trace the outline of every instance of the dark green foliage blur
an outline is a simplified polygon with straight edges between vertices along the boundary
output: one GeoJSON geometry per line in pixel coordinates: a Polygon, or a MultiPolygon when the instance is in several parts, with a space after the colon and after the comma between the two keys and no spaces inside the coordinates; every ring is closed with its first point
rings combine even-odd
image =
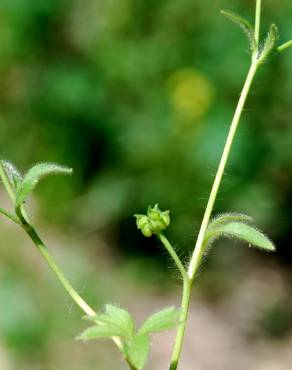
{"type": "MultiPolygon", "coordinates": [[[[163,265],[166,259],[154,238],[145,239],[136,228],[133,214],[146,212],[148,206],[158,203],[162,210],[170,210],[171,224],[166,233],[187,258],[194,243],[232,116],[249,64],[248,45],[240,30],[219,14],[219,9],[229,9],[252,20],[255,1],[248,0],[0,0],[0,158],[11,160],[23,170],[40,161],[54,161],[74,168],[73,177],[46,179],[29,205],[40,223],[56,228],[73,239],[62,241],[60,234],[56,238],[64,250],[58,258],[78,287],[85,285],[86,297],[100,309],[105,300],[126,300],[121,276],[131,278],[139,285],[146,281],[156,287],[165,283],[157,266],[157,256],[162,254],[163,265]],[[113,273],[103,266],[108,244],[126,258],[137,254],[143,259],[120,263],[114,262],[113,273]],[[85,245],[90,237],[91,247],[85,245]]],[[[238,281],[233,278],[249,276],[243,264],[253,253],[259,266],[278,258],[284,265],[292,263],[291,243],[292,169],[292,49],[272,57],[259,71],[242,120],[216,206],[216,212],[238,212],[248,214],[274,241],[278,249],[276,257],[228,245],[211,255],[208,272],[202,276],[201,283],[206,292],[205,299],[216,302],[223,296],[228,296],[238,281]]],[[[106,357],[107,347],[100,346],[94,358],[94,346],[86,348],[67,341],[84,328],[77,308],[70,317],[64,306],[71,312],[71,303],[63,294],[44,266],[33,269],[39,259],[24,242],[25,236],[19,236],[14,250],[8,236],[14,234],[14,225],[1,237],[0,280],[0,339],[11,352],[13,366],[4,369],[80,370],[92,369],[97,360],[106,362],[104,369],[118,369],[120,358],[106,357]]],[[[271,304],[257,320],[261,330],[272,337],[283,337],[291,327],[291,288],[285,291],[288,298],[271,304]]],[[[262,36],[267,32],[270,22],[278,23],[282,43],[292,37],[292,1],[264,0],[262,36]]]]}
{"type": "MultiPolygon", "coordinates": [[[[254,10],[254,1],[173,0],[167,1],[98,0],[66,1],[2,0],[0,7],[1,27],[0,31],[1,137],[1,156],[12,160],[24,167],[41,160],[59,162],[74,168],[75,174],[73,178],[45,184],[41,198],[46,209],[45,216],[55,221],[69,220],[90,229],[104,228],[116,231],[116,241],[123,247],[136,238],[132,214],[158,202],[162,208],[171,210],[172,220],[171,236],[183,245],[191,245],[191,240],[197,230],[233,111],[249,62],[246,40],[239,30],[219,15],[219,10],[228,8],[251,18],[254,10]],[[78,211],[72,219],[71,213],[75,206],[78,211]]],[[[283,55],[272,58],[260,71],[241,124],[217,206],[220,211],[236,211],[250,214],[271,236],[284,242],[289,236],[288,216],[291,203],[292,131],[291,127],[292,53],[288,51],[283,55]]],[[[268,27],[267,19],[278,23],[283,42],[291,35],[291,3],[268,0],[264,7],[264,28],[268,27]]]]}

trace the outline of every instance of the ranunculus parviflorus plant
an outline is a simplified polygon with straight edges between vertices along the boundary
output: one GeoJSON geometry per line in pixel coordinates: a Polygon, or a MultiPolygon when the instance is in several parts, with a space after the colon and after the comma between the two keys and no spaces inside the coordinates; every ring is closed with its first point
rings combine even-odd
{"type": "Polygon", "coordinates": [[[141,327],[137,328],[130,313],[122,308],[109,304],[102,310],[97,312],[77,293],[53,258],[31,222],[25,209],[25,201],[42,178],[54,174],[71,175],[72,169],[50,163],[42,163],[32,166],[24,176],[11,162],[2,160],[0,164],[0,177],[14,207],[13,213],[0,208],[0,212],[21,227],[31,239],[54,273],[67,292],[86,315],[91,325],[77,338],[86,341],[101,338],[110,338],[116,345],[121,352],[130,369],[139,370],[144,368],[150,349],[150,338],[153,333],[172,328],[176,328],[177,334],[169,367],[170,370],[177,370],[182,349],[190,302],[191,290],[203,257],[210,249],[211,244],[221,237],[228,237],[240,239],[255,247],[270,251],[276,250],[273,244],[261,231],[254,227],[252,218],[238,213],[227,213],[211,218],[214,205],[237,129],[251,86],[257,71],[270,56],[286,49],[292,45],[292,40],[277,47],[278,32],[275,24],[271,25],[265,39],[260,41],[261,5],[261,0],[256,0],[255,26],[253,27],[248,21],[237,15],[223,10],[222,14],[241,28],[247,36],[251,54],[251,63],[233,118],[200,228],[193,253],[187,266],[183,263],[164,234],[164,230],[169,226],[170,222],[169,212],[160,210],[157,205],[149,207],[145,215],[135,215],[138,229],[147,237],[156,236],[161,242],[171,256],[181,275],[183,283],[182,301],[180,309],[169,307],[155,313],[147,319],[141,327]]]}

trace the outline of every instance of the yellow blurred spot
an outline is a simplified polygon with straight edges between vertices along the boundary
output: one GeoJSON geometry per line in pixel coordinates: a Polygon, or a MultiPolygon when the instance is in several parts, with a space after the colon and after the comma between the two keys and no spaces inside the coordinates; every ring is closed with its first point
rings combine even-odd
{"type": "Polygon", "coordinates": [[[214,95],[214,89],[212,84],[202,72],[192,69],[186,69],[175,72],[170,78],[170,87],[171,101],[175,115],[175,119],[182,123],[190,123],[203,117],[209,109],[213,101],[214,95]]]}

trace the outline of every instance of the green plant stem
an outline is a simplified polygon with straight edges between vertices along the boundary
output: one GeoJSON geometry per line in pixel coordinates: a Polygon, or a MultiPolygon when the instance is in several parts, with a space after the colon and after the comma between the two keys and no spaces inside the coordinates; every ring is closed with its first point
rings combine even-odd
{"type": "Polygon", "coordinates": [[[256,6],[255,23],[255,39],[258,50],[259,48],[260,32],[261,14],[262,0],[257,0],[256,2],[256,6]]]}
{"type": "Polygon", "coordinates": [[[176,338],[172,354],[171,362],[169,370],[177,370],[178,363],[182,350],[182,346],[185,334],[187,320],[189,311],[191,291],[192,285],[192,280],[187,277],[183,281],[183,292],[181,305],[180,322],[178,327],[177,332],[176,338]]]}
{"type": "Polygon", "coordinates": [[[164,235],[164,234],[160,232],[156,235],[165,247],[171,256],[179,270],[184,280],[188,278],[188,276],[186,270],[176,252],[168,240],[164,235]]]}
{"type": "Polygon", "coordinates": [[[279,46],[277,49],[278,52],[281,52],[290,47],[292,47],[292,40],[289,41],[279,46]]]}
{"type": "Polygon", "coordinates": [[[188,271],[189,279],[193,279],[200,263],[202,255],[202,247],[206,230],[208,226],[211,215],[218,192],[224,172],[238,126],[242,113],[248,94],[258,67],[258,63],[252,62],[242,91],[240,97],[230,128],[229,132],[220,162],[211,191],[204,215],[193,255],[191,259],[188,271]]]}
{"type": "MultiPolygon", "coordinates": [[[[68,279],[67,279],[58,265],[50,254],[45,244],[40,237],[33,226],[27,222],[23,214],[23,209],[17,208],[16,213],[20,221],[21,226],[33,242],[42,256],[45,260],[50,268],[54,273],[65,290],[74,301],[81,309],[86,315],[91,316],[95,316],[96,312],[91,308],[72,286],[68,279]]],[[[123,345],[119,337],[112,337],[114,342],[121,351],[123,345]]],[[[128,364],[132,370],[136,370],[137,369],[132,369],[131,364],[125,359],[128,364]]]]}
{"type": "Polygon", "coordinates": [[[72,286],[50,254],[47,248],[39,236],[34,228],[28,223],[24,223],[23,228],[31,239],[43,257],[62,285],[66,291],[80,308],[83,310],[86,315],[91,316],[97,315],[96,313],[83,299],[76,291],[72,286]]]}
{"type": "Polygon", "coordinates": [[[177,368],[182,348],[190,303],[191,289],[192,283],[199,268],[204,251],[204,238],[216,199],[221,182],[230,152],[238,126],[246,100],[248,95],[257,70],[259,64],[253,59],[237,105],[223,152],[215,178],[203,218],[194,251],[188,269],[188,283],[184,288],[181,308],[182,312],[181,323],[178,329],[173,352],[170,370],[176,370],[177,368]]]}
{"type": "Polygon", "coordinates": [[[186,322],[188,314],[190,300],[189,299],[191,291],[191,281],[188,276],[187,272],[185,268],[172,245],[164,235],[164,234],[160,232],[156,235],[165,247],[171,256],[179,270],[183,279],[183,292],[181,306],[180,316],[179,321],[180,323],[177,332],[177,338],[173,352],[170,369],[176,369],[177,364],[177,360],[179,357],[182,349],[180,345],[183,339],[185,332],[186,326],[184,323],[186,322]]]}
{"type": "Polygon", "coordinates": [[[8,212],[2,208],[0,206],[0,213],[1,213],[8,218],[14,222],[20,225],[20,223],[17,217],[14,215],[8,212]]]}
{"type": "Polygon", "coordinates": [[[181,344],[184,336],[186,327],[185,322],[186,324],[189,309],[191,286],[192,282],[189,278],[186,270],[176,252],[173,247],[163,233],[158,233],[157,236],[165,247],[173,259],[180,272],[183,279],[183,292],[181,306],[180,316],[179,321],[180,323],[177,332],[177,339],[173,351],[171,362],[170,370],[176,369],[177,365],[177,359],[179,358],[182,348],[181,344]]]}

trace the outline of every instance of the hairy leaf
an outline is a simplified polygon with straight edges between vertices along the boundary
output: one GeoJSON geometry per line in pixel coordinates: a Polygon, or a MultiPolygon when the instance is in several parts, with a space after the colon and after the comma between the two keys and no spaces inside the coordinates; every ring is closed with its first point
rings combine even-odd
{"type": "Polygon", "coordinates": [[[21,182],[23,178],[22,174],[12,162],[5,160],[1,160],[1,163],[8,177],[10,184],[16,189],[17,189],[21,182]]]}
{"type": "Polygon", "coordinates": [[[114,325],[106,324],[102,324],[104,325],[97,325],[87,328],[77,339],[86,341],[101,338],[110,338],[115,336],[120,337],[124,336],[123,335],[123,331],[121,328],[114,325]]]}
{"type": "Polygon", "coordinates": [[[251,223],[253,220],[250,216],[238,213],[225,213],[219,215],[212,220],[209,223],[207,232],[212,230],[223,224],[230,222],[236,222],[251,223]]]}
{"type": "Polygon", "coordinates": [[[250,44],[250,48],[252,51],[256,50],[257,45],[255,39],[254,30],[251,24],[247,20],[240,16],[231,12],[223,10],[221,10],[221,14],[222,14],[241,28],[247,36],[250,44]]]}
{"type": "Polygon", "coordinates": [[[133,339],[128,345],[127,356],[131,364],[138,370],[139,370],[143,369],[148,357],[149,352],[150,348],[150,340],[148,335],[144,334],[145,335],[136,335],[133,339]]]}
{"type": "Polygon", "coordinates": [[[105,309],[106,313],[113,321],[114,322],[121,327],[128,336],[132,336],[134,332],[135,328],[135,326],[133,318],[131,314],[127,311],[126,310],[116,306],[115,305],[107,304],[105,309]]]}
{"type": "Polygon", "coordinates": [[[120,329],[124,338],[131,339],[133,338],[135,330],[135,326],[133,318],[130,313],[125,310],[113,305],[108,304],[105,309],[105,313],[99,314],[92,316],[86,316],[83,318],[94,322],[98,325],[105,325],[114,326],[120,329]]]}
{"type": "Polygon", "coordinates": [[[219,225],[209,233],[207,242],[209,243],[222,236],[233,237],[245,241],[251,245],[260,248],[264,249],[268,251],[274,251],[275,247],[271,240],[261,232],[254,227],[246,224],[242,222],[230,222],[225,224],[219,225]]]}
{"type": "Polygon", "coordinates": [[[139,331],[139,334],[148,334],[161,331],[170,329],[178,325],[179,321],[179,311],[177,310],[173,307],[168,307],[154,314],[148,318],[142,326],[139,331]]]}
{"type": "Polygon", "coordinates": [[[27,173],[19,185],[17,191],[16,201],[15,204],[16,208],[21,206],[21,205],[26,199],[29,194],[30,194],[41,179],[49,175],[60,174],[65,175],[69,175],[72,173],[72,169],[52,163],[41,163],[32,167],[27,173]]]}
{"type": "Polygon", "coordinates": [[[264,44],[260,53],[259,60],[260,62],[264,62],[274,48],[275,46],[276,41],[278,37],[278,29],[276,25],[274,24],[273,23],[270,27],[268,34],[265,40],[264,44]]]}

